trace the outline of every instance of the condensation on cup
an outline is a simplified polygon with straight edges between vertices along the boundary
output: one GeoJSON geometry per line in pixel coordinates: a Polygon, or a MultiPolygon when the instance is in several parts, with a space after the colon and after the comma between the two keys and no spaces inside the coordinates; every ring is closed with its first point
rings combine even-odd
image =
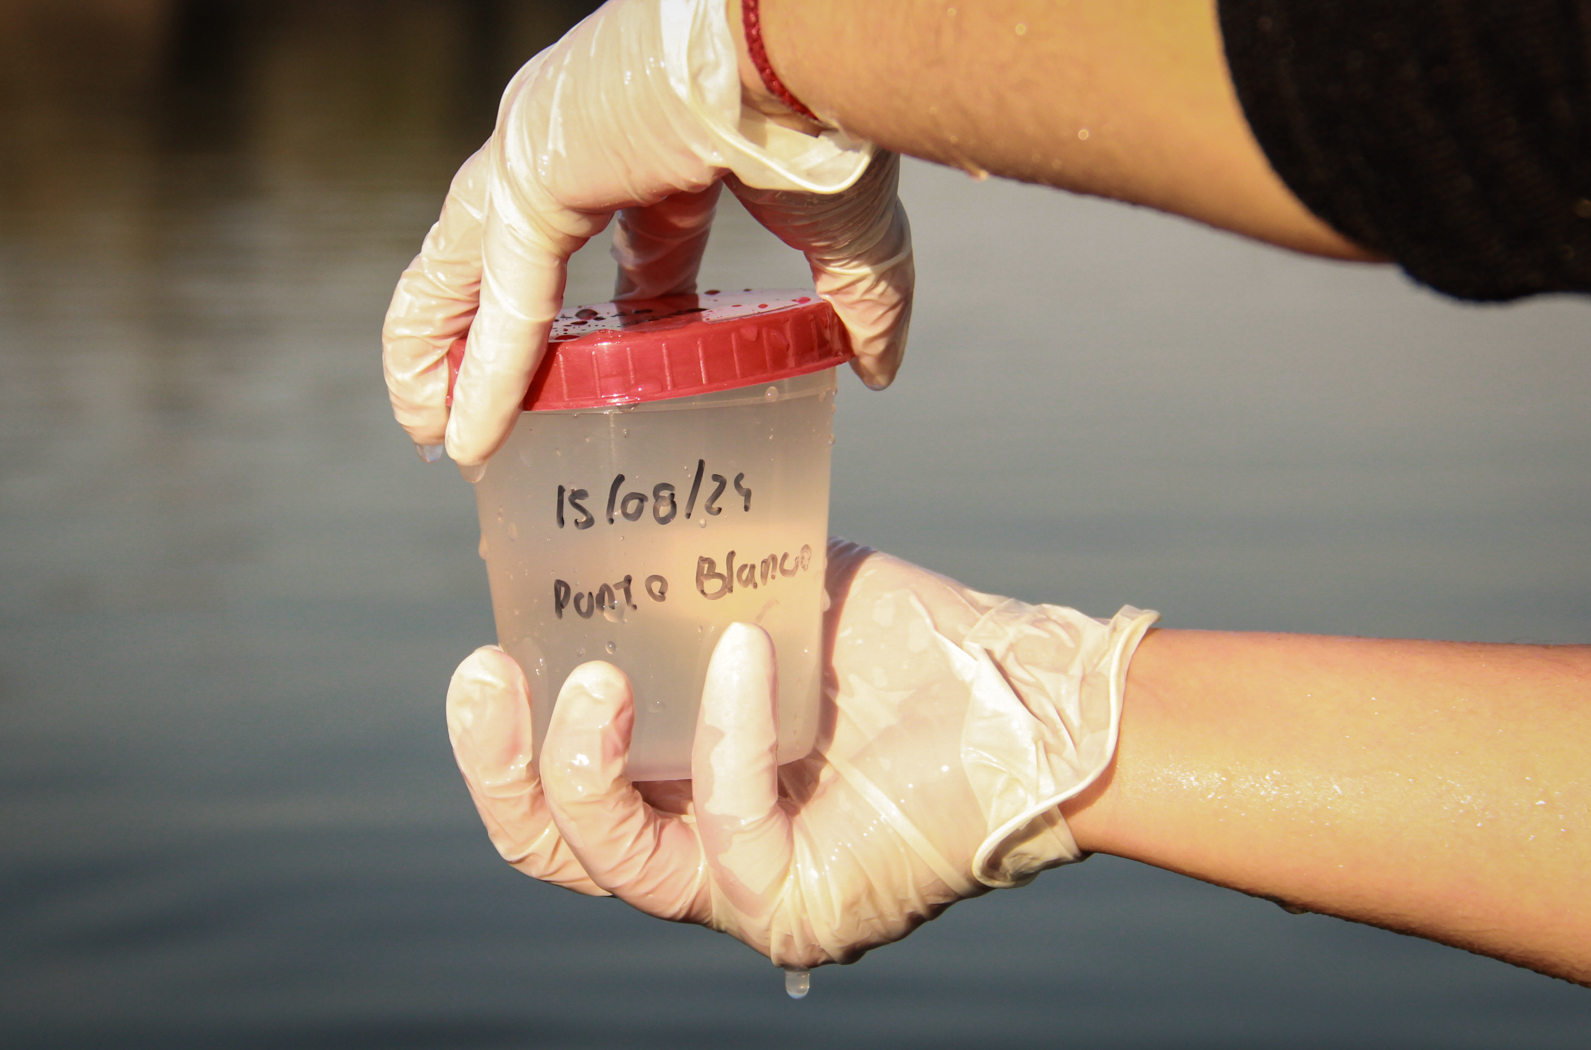
{"type": "MultiPolygon", "coordinates": [[[[816,741],[822,682],[824,579],[836,366],[851,358],[847,335],[828,305],[810,294],[787,292],[710,293],[595,305],[561,313],[515,429],[474,484],[499,643],[523,667],[529,679],[538,752],[563,680],[578,664],[597,659],[613,662],[628,674],[635,693],[635,723],[626,774],[634,781],[689,778],[690,754],[706,667],[722,629],[737,620],[766,628],[778,658],[779,762],[809,754],[816,741]]],[[[455,372],[464,348],[460,340],[449,359],[455,372]]]]}

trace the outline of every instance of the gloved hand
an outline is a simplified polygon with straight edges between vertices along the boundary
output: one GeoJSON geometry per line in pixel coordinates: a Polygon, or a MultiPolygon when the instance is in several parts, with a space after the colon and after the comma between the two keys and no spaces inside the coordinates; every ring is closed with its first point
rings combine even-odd
{"type": "Polygon", "coordinates": [[[914,276],[907,219],[896,197],[898,159],[833,129],[811,137],[742,105],[736,50],[721,0],[611,0],[519,71],[504,94],[494,135],[460,170],[420,254],[400,278],[384,327],[384,367],[395,414],[428,459],[440,454],[439,442],[462,465],[483,463],[507,435],[545,347],[550,325],[562,305],[567,259],[619,213],[614,252],[620,266],[617,295],[638,298],[693,290],[722,178],[732,173],[731,186],[765,227],[808,256],[818,294],[832,303],[851,336],[857,373],[872,387],[888,385],[900,363],[909,317],[914,276]],[[468,342],[449,413],[446,400],[448,347],[467,330],[468,342]]]}
{"type": "Polygon", "coordinates": [[[870,948],[899,939],[958,900],[1025,882],[1047,867],[1083,858],[1056,807],[1095,780],[1112,757],[1129,659],[1156,614],[1125,608],[1108,624],[1056,606],[1033,606],[980,593],[886,555],[836,540],[828,552],[830,666],[819,747],[808,758],[776,767],[774,652],[762,629],[740,623],[726,630],[710,662],[692,756],[692,781],[632,784],[621,777],[634,713],[628,682],[618,668],[596,661],[576,668],[560,692],[537,772],[531,765],[531,698],[518,666],[497,648],[480,649],[459,667],[448,693],[448,724],[458,762],[494,842],[504,857],[525,873],[586,893],[612,893],[651,915],[706,925],[732,934],[788,970],[854,960],[870,948]]]}

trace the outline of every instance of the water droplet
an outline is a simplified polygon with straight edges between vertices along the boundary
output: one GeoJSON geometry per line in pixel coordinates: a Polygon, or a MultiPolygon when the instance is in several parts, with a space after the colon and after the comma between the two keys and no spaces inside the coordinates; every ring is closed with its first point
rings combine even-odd
{"type": "Polygon", "coordinates": [[[587,320],[595,318],[599,316],[598,311],[587,307],[576,311],[575,317],[583,320],[587,320]]]}
{"type": "Polygon", "coordinates": [[[810,970],[785,970],[785,991],[790,998],[799,1000],[805,997],[810,991],[810,970]]]}
{"type": "Polygon", "coordinates": [[[698,520],[698,526],[705,529],[707,525],[707,521],[705,517],[703,517],[698,520]]]}
{"type": "Polygon", "coordinates": [[[828,443],[831,447],[835,444],[835,437],[831,434],[828,439],[828,443]]]}
{"type": "Polygon", "coordinates": [[[517,541],[519,533],[516,522],[510,522],[508,525],[507,532],[508,538],[512,541],[517,541]]]}
{"type": "Polygon", "coordinates": [[[764,395],[765,400],[772,402],[778,399],[779,394],[777,386],[771,385],[766,388],[764,395]]]}
{"type": "Polygon", "coordinates": [[[610,641],[607,642],[605,647],[607,652],[611,654],[615,653],[617,648],[616,643],[610,641]]]}
{"type": "MultiPolygon", "coordinates": [[[[611,623],[619,623],[624,621],[623,608],[617,599],[612,605],[604,606],[602,610],[604,618],[611,623]]],[[[610,647],[609,652],[613,651],[610,647]]]]}
{"type": "Polygon", "coordinates": [[[662,699],[653,699],[647,702],[647,709],[652,712],[657,713],[663,712],[667,706],[662,699]]]}
{"type": "Polygon", "coordinates": [[[575,651],[577,657],[583,657],[585,654],[585,649],[582,647],[577,647],[575,651]]]}
{"type": "Polygon", "coordinates": [[[505,515],[504,508],[500,507],[496,509],[496,520],[500,523],[504,522],[505,515]]]}
{"type": "Polygon", "coordinates": [[[630,433],[628,428],[622,428],[622,437],[627,438],[630,433]]]}

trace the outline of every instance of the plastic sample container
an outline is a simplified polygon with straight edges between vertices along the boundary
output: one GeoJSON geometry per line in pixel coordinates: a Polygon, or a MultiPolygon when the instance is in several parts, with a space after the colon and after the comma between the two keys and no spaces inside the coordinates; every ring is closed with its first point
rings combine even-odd
{"type": "MultiPolygon", "coordinates": [[[[474,485],[500,645],[521,664],[529,678],[538,753],[562,682],[579,663],[600,658],[622,667],[633,684],[636,714],[627,774],[633,780],[679,779],[690,776],[690,754],[706,667],[722,628],[735,621],[758,623],[770,633],[779,659],[779,762],[802,758],[815,745],[821,689],[823,589],[836,366],[850,359],[849,339],[828,304],[807,293],[747,292],[600,304],[561,313],[515,429],[474,485]]],[[[463,342],[449,356],[456,370],[463,342]]]]}

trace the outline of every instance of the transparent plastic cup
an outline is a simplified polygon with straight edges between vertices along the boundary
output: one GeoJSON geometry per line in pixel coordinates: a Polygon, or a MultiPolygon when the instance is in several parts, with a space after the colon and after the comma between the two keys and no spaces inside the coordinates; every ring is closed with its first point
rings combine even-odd
{"type": "Polygon", "coordinates": [[[537,748],[545,736],[559,688],[573,667],[596,658],[619,665],[633,682],[636,714],[627,774],[633,780],[686,779],[706,665],[723,628],[736,621],[764,626],[776,647],[779,671],[779,762],[807,755],[816,741],[821,690],[823,587],[836,366],[849,358],[847,337],[825,302],[797,293],[742,293],[596,305],[560,315],[546,359],[511,435],[474,484],[500,645],[520,663],[529,678],[537,748]]]}

